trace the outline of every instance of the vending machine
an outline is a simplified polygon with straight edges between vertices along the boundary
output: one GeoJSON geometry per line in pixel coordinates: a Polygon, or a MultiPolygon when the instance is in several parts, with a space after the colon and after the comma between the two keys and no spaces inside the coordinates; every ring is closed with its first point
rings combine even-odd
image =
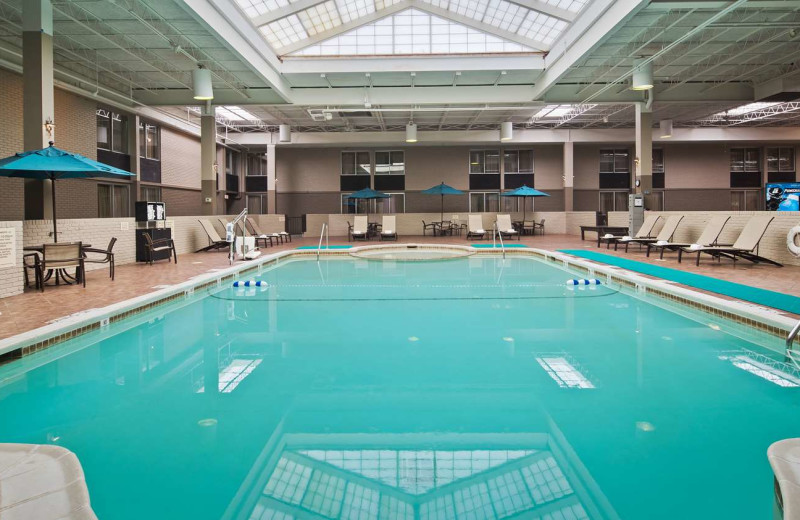
{"type": "Polygon", "coordinates": [[[629,236],[635,236],[636,232],[641,228],[644,220],[644,195],[640,194],[630,194],[628,206],[629,208],[629,236]]]}

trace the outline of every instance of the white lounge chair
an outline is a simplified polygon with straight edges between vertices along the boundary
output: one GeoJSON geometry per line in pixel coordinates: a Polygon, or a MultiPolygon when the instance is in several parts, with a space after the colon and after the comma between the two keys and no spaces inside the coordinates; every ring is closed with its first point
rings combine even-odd
{"type": "MultiPolygon", "coordinates": [[[[718,245],[717,241],[725,225],[731,216],[722,215],[718,215],[711,218],[705,227],[695,243],[699,245],[708,247],[718,245]]],[[[691,246],[691,243],[682,243],[674,242],[660,243],[658,242],[647,244],[647,256],[649,256],[651,249],[660,249],[660,257],[662,260],[665,250],[678,251],[682,248],[687,248],[691,246]]]]}
{"type": "Polygon", "coordinates": [[[350,229],[350,240],[368,240],[368,219],[366,215],[358,215],[354,217],[354,222],[350,229]]]}
{"type": "Polygon", "coordinates": [[[598,238],[597,247],[599,247],[601,243],[606,243],[608,249],[611,243],[614,243],[616,251],[619,243],[623,243],[635,239],[639,239],[652,238],[652,233],[653,229],[660,218],[660,216],[652,215],[648,215],[634,237],[626,236],[616,236],[608,234],[600,236],[598,232],[598,238]]]}
{"type": "Polygon", "coordinates": [[[627,254],[629,244],[634,243],[642,245],[648,245],[656,243],[668,243],[672,238],[678,226],[683,219],[683,215],[670,215],[667,219],[664,225],[655,238],[635,238],[631,240],[625,241],[625,251],[627,254]]]}
{"type": "Polygon", "coordinates": [[[509,214],[497,214],[496,221],[497,229],[502,237],[508,238],[512,238],[515,236],[520,240],[520,234],[518,230],[514,229],[511,222],[511,218],[509,214]]]}
{"type": "Polygon", "coordinates": [[[382,218],[382,222],[380,236],[380,241],[387,240],[397,240],[396,223],[396,217],[392,215],[393,216],[384,215],[382,218]]]}
{"type": "Polygon", "coordinates": [[[483,229],[482,216],[478,214],[468,214],[468,227],[467,238],[468,240],[472,238],[484,239],[486,235],[486,231],[483,229]]]}
{"type": "Polygon", "coordinates": [[[709,254],[718,260],[722,257],[730,258],[735,262],[739,257],[754,263],[765,262],[782,268],[780,263],[758,255],[758,246],[774,216],[759,215],[751,217],[732,246],[724,246],[720,245],[707,247],[693,245],[688,248],[679,249],[679,263],[683,253],[697,253],[696,265],[699,265],[701,253],[709,254]]]}
{"type": "Polygon", "coordinates": [[[209,245],[196,251],[197,252],[208,251],[214,249],[219,249],[229,247],[229,243],[221,238],[216,230],[211,223],[211,222],[206,219],[200,219],[198,220],[207,236],[209,241],[209,245]]]}

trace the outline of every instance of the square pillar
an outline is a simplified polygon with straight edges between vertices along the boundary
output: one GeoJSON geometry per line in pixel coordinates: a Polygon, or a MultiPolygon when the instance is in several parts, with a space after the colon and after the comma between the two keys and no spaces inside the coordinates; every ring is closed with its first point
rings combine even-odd
{"type": "Polygon", "coordinates": [[[272,144],[267,144],[267,178],[268,188],[267,199],[268,213],[274,214],[277,213],[277,197],[276,190],[277,186],[276,171],[276,145],[272,144]]]}
{"type": "Polygon", "coordinates": [[[574,205],[573,187],[574,185],[574,143],[571,141],[565,141],[563,147],[563,177],[564,199],[564,211],[570,212],[573,211],[574,205]]]}
{"type": "Polygon", "coordinates": [[[203,110],[201,117],[201,171],[202,215],[216,215],[218,210],[217,205],[217,172],[215,167],[216,159],[216,124],[213,107],[209,104],[203,110]]]}
{"type": "MultiPolygon", "coordinates": [[[[133,206],[136,201],[142,200],[140,189],[141,176],[140,167],[141,163],[140,158],[140,134],[139,129],[140,119],[138,115],[128,115],[128,135],[127,142],[129,158],[129,171],[137,176],[131,181],[131,205],[133,206]]],[[[133,207],[131,213],[134,214],[133,207]]]]}
{"type": "Polygon", "coordinates": [[[649,209],[652,196],[653,183],[652,174],[652,110],[643,103],[636,103],[635,118],[635,127],[636,147],[634,165],[634,183],[635,193],[644,195],[645,199],[645,209],[649,209]]]}

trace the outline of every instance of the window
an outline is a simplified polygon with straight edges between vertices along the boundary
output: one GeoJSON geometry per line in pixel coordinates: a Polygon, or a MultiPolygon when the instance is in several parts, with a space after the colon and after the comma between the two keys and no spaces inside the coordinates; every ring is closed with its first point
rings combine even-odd
{"type": "Polygon", "coordinates": [[[618,211],[628,211],[628,196],[630,194],[626,191],[601,191],[599,195],[599,211],[603,212],[618,211]]]}
{"type": "Polygon", "coordinates": [[[101,218],[117,218],[128,217],[130,205],[129,200],[129,186],[125,185],[109,184],[98,184],[98,216],[101,218]]]}
{"type": "Polygon", "coordinates": [[[652,173],[664,173],[664,153],[663,149],[652,149],[652,173]]]}
{"type": "Polygon", "coordinates": [[[140,188],[141,200],[145,201],[154,202],[159,202],[163,201],[162,196],[162,191],[161,187],[155,186],[141,186],[140,188]]]}
{"type": "Polygon", "coordinates": [[[533,173],[534,169],[533,150],[506,150],[504,153],[504,173],[508,174],[511,173],[533,173]]]}
{"type": "Polygon", "coordinates": [[[375,175],[405,175],[404,153],[403,151],[375,151],[375,175]]]}
{"type": "Polygon", "coordinates": [[[768,178],[768,182],[793,182],[796,180],[795,167],[795,150],[791,147],[774,147],[766,149],[768,178]]]}
{"type": "Polygon", "coordinates": [[[730,155],[730,172],[761,172],[759,148],[732,148],[730,155]]]}
{"type": "Polygon", "coordinates": [[[248,195],[247,199],[247,203],[248,213],[253,214],[266,214],[268,211],[268,201],[266,195],[248,195]]]}
{"type": "Polygon", "coordinates": [[[605,149],[600,151],[600,173],[630,173],[629,158],[629,154],[628,150],[622,149],[605,149]]]}
{"type": "Polygon", "coordinates": [[[147,159],[158,160],[160,159],[159,127],[152,124],[142,122],[139,126],[140,140],[140,156],[147,159]]]}
{"type": "Polygon", "coordinates": [[[238,154],[234,151],[230,149],[226,149],[225,156],[225,171],[226,175],[238,175],[238,154]]]}
{"type": "Polygon", "coordinates": [[[110,151],[127,154],[128,153],[127,116],[115,113],[106,109],[98,108],[96,112],[97,122],[97,148],[110,151]]]}
{"type": "Polygon", "coordinates": [[[267,176],[267,161],[265,156],[260,154],[247,154],[247,176],[267,176]]]}
{"type": "Polygon", "coordinates": [[[651,211],[664,211],[664,203],[665,191],[653,191],[650,196],[649,207],[645,208],[651,211]]]}
{"type": "Polygon", "coordinates": [[[499,193],[495,192],[470,192],[470,212],[476,213],[479,212],[499,212],[499,193]]]}
{"type": "Polygon", "coordinates": [[[534,197],[501,197],[502,211],[505,212],[523,212],[523,210],[529,214],[532,214],[534,207],[534,197]]]}
{"type": "Polygon", "coordinates": [[[377,207],[375,213],[391,214],[404,213],[405,211],[405,193],[387,193],[391,197],[387,199],[378,199],[374,201],[377,207]]]}
{"type": "Polygon", "coordinates": [[[482,150],[478,151],[470,151],[470,174],[500,174],[500,154],[499,150],[482,150]]]}
{"type": "Polygon", "coordinates": [[[761,190],[731,190],[731,211],[758,211],[763,210],[762,203],[762,197],[761,190]]]}
{"type": "Polygon", "coordinates": [[[348,198],[351,193],[341,193],[341,214],[359,214],[374,213],[375,203],[374,205],[375,200],[357,199],[348,198]]]}
{"type": "Polygon", "coordinates": [[[371,170],[370,157],[370,153],[367,151],[349,151],[347,152],[342,152],[341,163],[341,175],[370,175],[371,170]]]}

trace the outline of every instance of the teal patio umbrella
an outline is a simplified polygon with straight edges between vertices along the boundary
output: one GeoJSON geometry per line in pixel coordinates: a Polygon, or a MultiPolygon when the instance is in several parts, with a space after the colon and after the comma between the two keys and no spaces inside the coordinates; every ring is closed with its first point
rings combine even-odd
{"type": "Polygon", "coordinates": [[[0,177],[8,177],[47,180],[53,181],[52,191],[53,217],[53,231],[54,241],[57,242],[56,193],[55,181],[61,179],[102,178],[109,178],[123,180],[129,180],[134,174],[55,147],[51,143],[49,147],[39,150],[18,153],[4,159],[0,160],[0,177]]]}
{"type": "Polygon", "coordinates": [[[430,188],[422,191],[421,193],[425,194],[434,195],[441,195],[441,210],[440,221],[443,221],[443,203],[445,195],[459,195],[463,194],[463,192],[448,185],[442,182],[440,184],[430,188]]]}
{"type": "MultiPolygon", "coordinates": [[[[390,195],[374,190],[370,188],[365,188],[361,190],[348,195],[348,199],[359,199],[364,200],[383,199],[390,198],[390,195]]],[[[356,206],[356,214],[357,212],[357,204],[356,206]]],[[[367,210],[367,217],[369,213],[367,210]]]]}
{"type": "Polygon", "coordinates": [[[530,187],[524,185],[508,192],[502,193],[502,196],[509,197],[519,197],[523,198],[523,222],[525,219],[525,213],[526,209],[525,202],[528,197],[549,197],[549,194],[540,191],[530,187]]]}

